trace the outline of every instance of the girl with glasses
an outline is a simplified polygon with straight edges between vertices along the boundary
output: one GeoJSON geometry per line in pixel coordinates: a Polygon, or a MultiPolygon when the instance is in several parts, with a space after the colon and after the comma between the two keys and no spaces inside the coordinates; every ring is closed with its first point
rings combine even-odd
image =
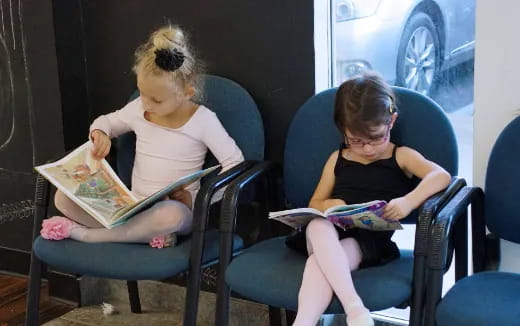
{"type": "MultiPolygon", "coordinates": [[[[360,203],[376,200],[386,200],[388,203],[384,211],[384,218],[398,220],[406,217],[429,197],[447,187],[451,176],[441,167],[425,158],[412,148],[397,145],[390,142],[390,133],[398,115],[393,91],[378,74],[367,73],[344,82],[338,89],[335,102],[334,120],[345,141],[338,150],[331,154],[324,167],[321,178],[308,206],[324,211],[335,205],[360,203]],[[412,176],[421,179],[416,187],[412,181],[412,176]]],[[[356,228],[344,231],[336,228],[327,219],[313,219],[306,228],[306,246],[308,257],[299,294],[297,315],[294,325],[315,325],[331,301],[334,292],[346,311],[348,326],[373,326],[374,322],[353,285],[351,270],[384,264],[399,257],[399,250],[391,238],[394,231],[373,231],[356,228]]]]}

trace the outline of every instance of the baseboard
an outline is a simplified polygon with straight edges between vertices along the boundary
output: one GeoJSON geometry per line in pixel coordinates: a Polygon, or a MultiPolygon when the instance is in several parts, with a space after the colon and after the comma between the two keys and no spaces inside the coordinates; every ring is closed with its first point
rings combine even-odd
{"type": "Polygon", "coordinates": [[[10,273],[14,273],[22,275],[29,275],[30,258],[31,256],[30,252],[25,251],[17,249],[10,248],[4,247],[0,247],[0,270],[5,271],[10,273]]]}

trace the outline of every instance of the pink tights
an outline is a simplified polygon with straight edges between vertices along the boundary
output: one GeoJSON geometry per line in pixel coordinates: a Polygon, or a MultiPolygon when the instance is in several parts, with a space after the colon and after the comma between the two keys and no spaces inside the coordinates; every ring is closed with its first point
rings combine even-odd
{"type": "Polygon", "coordinates": [[[166,200],[159,202],[150,208],[137,215],[124,224],[115,227],[111,229],[106,229],[81,208],[62,193],[58,191],[55,197],[55,206],[68,218],[82,225],[73,228],[69,234],[72,239],[84,242],[137,242],[146,243],[156,236],[169,234],[175,232],[178,234],[186,234],[191,231],[192,223],[192,212],[187,206],[179,202],[171,200],[166,200]]]}
{"type": "Polygon", "coordinates": [[[304,271],[302,283],[298,297],[298,310],[294,325],[300,326],[307,325],[316,325],[322,313],[326,310],[332,299],[333,293],[337,295],[348,317],[347,322],[361,314],[368,315],[368,311],[364,306],[354,287],[350,271],[357,269],[362,259],[362,253],[356,240],[352,238],[339,239],[333,224],[324,219],[315,219],[307,226],[307,245],[310,256],[307,260],[304,271]]]}

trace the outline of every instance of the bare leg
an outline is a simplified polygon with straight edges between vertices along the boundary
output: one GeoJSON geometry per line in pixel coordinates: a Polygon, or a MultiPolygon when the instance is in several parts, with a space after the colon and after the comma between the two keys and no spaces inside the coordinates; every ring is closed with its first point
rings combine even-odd
{"type": "Polygon", "coordinates": [[[185,205],[177,201],[169,200],[165,200],[155,204],[153,207],[137,215],[124,224],[115,227],[111,229],[101,228],[73,228],[70,235],[72,239],[85,242],[133,242],[148,243],[154,236],[163,235],[175,232],[179,234],[186,234],[191,232],[192,222],[192,211],[185,205]]]}
{"type": "Polygon", "coordinates": [[[58,190],[55,195],[54,199],[56,208],[66,217],[78,223],[91,228],[100,228],[104,226],[95,220],[92,216],[83,210],[83,209],[70,199],[62,192],[58,190]]]}

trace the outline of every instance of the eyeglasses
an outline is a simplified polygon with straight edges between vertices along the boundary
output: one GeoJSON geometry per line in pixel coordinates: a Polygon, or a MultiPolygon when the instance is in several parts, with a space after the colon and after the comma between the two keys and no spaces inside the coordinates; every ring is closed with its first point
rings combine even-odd
{"type": "Polygon", "coordinates": [[[384,136],[373,139],[371,139],[366,141],[359,138],[349,138],[345,133],[346,145],[353,147],[360,148],[366,146],[364,145],[377,146],[381,145],[387,141],[389,137],[390,125],[389,123],[388,125],[384,136]]]}

